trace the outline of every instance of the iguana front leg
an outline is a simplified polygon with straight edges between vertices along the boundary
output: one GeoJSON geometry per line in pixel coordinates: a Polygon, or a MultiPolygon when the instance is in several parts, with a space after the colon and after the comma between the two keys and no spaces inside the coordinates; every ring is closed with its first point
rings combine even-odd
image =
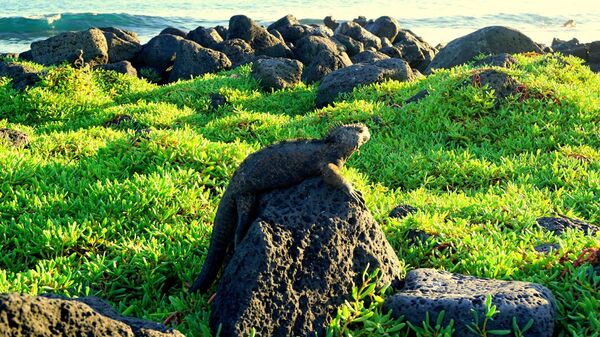
{"type": "Polygon", "coordinates": [[[348,195],[351,199],[355,201],[364,208],[366,207],[364,200],[361,193],[353,188],[351,184],[341,175],[339,167],[333,163],[328,163],[322,167],[321,171],[323,179],[326,183],[337,188],[341,190],[348,195]]]}

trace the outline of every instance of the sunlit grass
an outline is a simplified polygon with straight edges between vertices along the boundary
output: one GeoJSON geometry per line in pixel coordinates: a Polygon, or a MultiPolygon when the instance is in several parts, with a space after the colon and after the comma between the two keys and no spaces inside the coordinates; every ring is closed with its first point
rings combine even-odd
{"type": "Polygon", "coordinates": [[[0,292],[59,293],[75,296],[91,294],[108,300],[123,313],[160,321],[176,310],[184,314],[177,328],[190,336],[204,336],[209,314],[208,296],[186,295],[186,288],[201,269],[218,200],[238,164],[251,152],[281,139],[321,137],[333,125],[362,121],[370,127],[373,139],[348,161],[344,174],[363,192],[369,209],[383,226],[388,239],[407,268],[430,267],[477,276],[538,282],[550,288],[559,302],[557,327],[560,336],[591,336],[599,330],[600,276],[591,276],[589,263],[576,268],[569,267],[584,248],[600,248],[600,238],[572,231],[558,238],[538,228],[535,218],[562,214],[599,225],[600,215],[600,78],[574,58],[516,56],[519,63],[511,69],[501,69],[544,98],[521,99],[516,96],[502,100],[497,108],[489,91],[469,85],[473,68],[468,65],[440,72],[411,83],[387,82],[355,90],[333,106],[315,110],[316,84],[272,93],[261,91],[248,66],[162,87],[119,74],[59,67],[48,70],[39,85],[21,93],[12,89],[7,79],[0,79],[0,125],[28,133],[30,145],[20,149],[0,142],[0,292]],[[388,211],[401,202],[415,206],[419,211],[401,220],[387,218],[388,211]],[[107,125],[118,115],[128,115],[151,132],[138,132],[135,125],[107,125]],[[405,238],[415,228],[433,236],[423,243],[411,243],[405,238]],[[558,243],[559,251],[547,256],[536,252],[533,247],[541,243],[558,243]],[[210,106],[210,93],[224,94],[229,103],[213,111],[210,106]],[[430,95],[415,103],[403,102],[424,88],[430,95]],[[448,249],[433,249],[439,243],[448,249]]]}

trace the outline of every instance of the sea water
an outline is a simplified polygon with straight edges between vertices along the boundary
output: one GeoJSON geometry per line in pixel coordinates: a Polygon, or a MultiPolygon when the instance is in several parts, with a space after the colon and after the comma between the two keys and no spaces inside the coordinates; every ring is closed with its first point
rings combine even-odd
{"type": "Polygon", "coordinates": [[[190,30],[200,26],[226,25],[232,15],[244,14],[265,25],[291,13],[306,23],[320,23],[325,16],[331,15],[339,21],[352,19],[361,15],[372,19],[385,15],[396,17],[403,28],[408,28],[433,45],[444,43],[483,27],[493,25],[504,25],[518,29],[539,43],[550,44],[554,37],[565,39],[577,38],[582,42],[600,40],[600,0],[532,0],[528,1],[508,0],[501,1],[459,0],[453,1],[431,0],[412,1],[406,0],[387,1],[381,0],[330,0],[326,1],[308,0],[290,0],[286,1],[174,0],[118,1],[114,0],[0,0],[0,52],[18,52],[28,50],[31,42],[49,37],[65,31],[76,31],[94,27],[112,26],[137,32],[143,43],[158,34],[161,30],[169,26],[190,30]],[[573,20],[576,25],[568,27],[562,26],[569,20],[573,20]]]}

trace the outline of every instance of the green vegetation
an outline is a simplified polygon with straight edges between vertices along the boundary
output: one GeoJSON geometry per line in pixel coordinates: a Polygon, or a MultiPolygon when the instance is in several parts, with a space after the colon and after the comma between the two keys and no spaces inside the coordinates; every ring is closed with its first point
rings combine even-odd
{"type": "MultiPolygon", "coordinates": [[[[600,236],[590,237],[572,230],[559,238],[537,227],[535,218],[562,214],[600,225],[600,78],[575,58],[519,56],[516,66],[503,70],[528,88],[529,98],[516,96],[503,99],[496,109],[490,90],[469,85],[473,69],[470,65],[440,72],[412,83],[387,82],[358,89],[331,108],[312,109],[317,87],[300,85],[292,90],[261,92],[248,67],[164,86],[113,73],[60,67],[48,69],[40,84],[21,93],[12,89],[8,79],[0,79],[0,126],[24,131],[30,138],[30,146],[20,149],[0,141],[0,292],[57,293],[79,296],[89,294],[108,300],[123,313],[161,322],[176,311],[172,324],[189,336],[208,336],[209,296],[187,295],[185,289],[202,267],[217,203],[234,170],[247,154],[276,141],[300,137],[320,137],[333,125],[361,121],[370,127],[373,139],[348,161],[344,174],[363,192],[367,204],[407,269],[429,267],[482,277],[537,282],[550,288],[558,300],[558,336],[597,336],[600,329],[600,276],[594,274],[589,263],[572,266],[584,248],[600,249],[600,236]],[[401,220],[387,218],[388,211],[402,202],[418,207],[419,211],[401,220]],[[231,102],[216,110],[209,109],[209,94],[219,92],[231,102]],[[412,244],[405,237],[415,228],[433,236],[424,242],[412,244]],[[558,243],[558,251],[545,255],[533,250],[538,243],[558,243]],[[424,88],[431,93],[420,102],[406,104],[402,102],[424,88]],[[106,123],[125,113],[137,121],[111,125],[106,123]],[[135,132],[139,125],[150,128],[151,133],[135,132]]],[[[392,329],[397,326],[374,308],[366,306],[371,315],[392,329]]],[[[351,324],[345,328],[365,334],[369,332],[351,324]]]]}

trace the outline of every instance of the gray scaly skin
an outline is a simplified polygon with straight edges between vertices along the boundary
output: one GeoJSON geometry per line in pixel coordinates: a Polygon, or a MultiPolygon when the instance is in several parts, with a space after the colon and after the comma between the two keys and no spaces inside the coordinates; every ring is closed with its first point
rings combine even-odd
{"type": "Polygon", "coordinates": [[[250,224],[250,215],[257,195],[266,191],[292,186],[309,178],[321,176],[325,182],[343,191],[352,199],[364,206],[362,196],[341,175],[339,171],[349,156],[370,139],[369,129],[362,124],[352,124],[336,127],[323,140],[297,140],[278,143],[262,149],[248,156],[240,165],[234,174],[219,204],[214,222],[211,242],[206,259],[200,274],[188,291],[205,293],[213,283],[222,265],[229,248],[238,244],[244,236],[250,224]]]}

